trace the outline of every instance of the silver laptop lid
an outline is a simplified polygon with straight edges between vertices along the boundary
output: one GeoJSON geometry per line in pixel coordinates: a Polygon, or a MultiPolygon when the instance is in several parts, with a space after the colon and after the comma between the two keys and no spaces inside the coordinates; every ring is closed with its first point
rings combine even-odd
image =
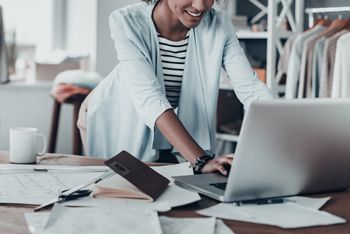
{"type": "Polygon", "coordinates": [[[237,201],[284,196],[299,194],[314,193],[339,190],[349,187],[350,181],[350,100],[336,100],[316,99],[318,100],[262,101],[253,103],[246,114],[243,124],[236,151],[236,155],[230,173],[225,193],[225,201],[237,201]]]}

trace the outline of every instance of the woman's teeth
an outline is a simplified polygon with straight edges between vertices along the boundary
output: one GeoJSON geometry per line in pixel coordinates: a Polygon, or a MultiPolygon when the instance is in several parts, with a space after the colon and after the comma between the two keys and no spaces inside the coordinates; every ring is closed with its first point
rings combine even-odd
{"type": "Polygon", "coordinates": [[[199,17],[201,14],[201,12],[196,13],[194,12],[187,11],[188,14],[194,17],[199,17]]]}

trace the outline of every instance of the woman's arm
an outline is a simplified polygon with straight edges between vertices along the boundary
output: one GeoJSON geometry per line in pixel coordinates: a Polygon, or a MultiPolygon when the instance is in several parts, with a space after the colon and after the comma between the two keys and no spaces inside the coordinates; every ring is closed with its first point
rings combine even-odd
{"type": "Polygon", "coordinates": [[[256,74],[253,70],[244,52],[239,43],[238,39],[229,16],[225,13],[223,20],[224,28],[226,35],[226,40],[224,48],[223,59],[222,65],[228,76],[230,80],[236,94],[241,103],[246,107],[252,102],[258,100],[270,99],[274,99],[274,98],[271,92],[268,88],[263,82],[259,80],[256,74]]]}
{"type": "MultiPolygon", "coordinates": [[[[197,143],[187,131],[172,109],[169,109],[160,115],[156,121],[156,125],[161,132],[170,143],[179,151],[181,155],[185,157],[189,162],[194,163],[198,157],[202,156],[206,154],[205,152],[197,143]]],[[[232,155],[227,155],[222,157],[211,160],[202,168],[201,172],[204,173],[219,171],[226,176],[227,172],[223,165],[232,163],[232,155]]]]}

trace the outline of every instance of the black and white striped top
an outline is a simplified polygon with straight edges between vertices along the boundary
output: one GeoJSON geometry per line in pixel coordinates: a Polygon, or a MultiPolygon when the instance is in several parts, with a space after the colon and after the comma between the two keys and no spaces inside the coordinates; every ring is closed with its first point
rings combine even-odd
{"type": "Polygon", "coordinates": [[[170,103],[174,109],[178,106],[181,90],[182,80],[184,72],[185,62],[187,50],[188,42],[189,35],[188,34],[184,40],[178,41],[171,41],[167,39],[162,37],[158,34],[159,43],[164,80],[165,84],[166,96],[170,103]]]}

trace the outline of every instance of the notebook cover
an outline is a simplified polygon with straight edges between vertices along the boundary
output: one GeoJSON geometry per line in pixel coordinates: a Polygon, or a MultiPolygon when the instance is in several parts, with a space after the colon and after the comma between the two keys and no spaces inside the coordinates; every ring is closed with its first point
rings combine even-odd
{"type": "Polygon", "coordinates": [[[127,152],[125,151],[120,152],[120,153],[104,162],[105,164],[117,173],[127,180],[141,191],[151,197],[155,200],[164,192],[170,182],[168,179],[155,171],[147,165],[127,152]]]}

